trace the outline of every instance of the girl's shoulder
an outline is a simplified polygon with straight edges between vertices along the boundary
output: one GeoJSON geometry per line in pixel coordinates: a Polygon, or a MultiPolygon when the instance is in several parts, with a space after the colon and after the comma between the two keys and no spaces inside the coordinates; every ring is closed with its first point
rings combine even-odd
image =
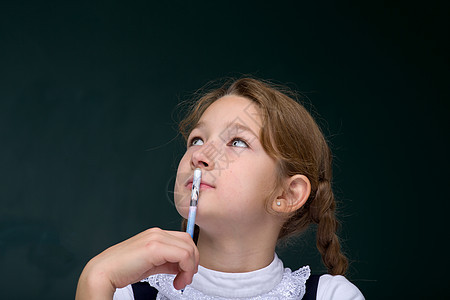
{"type": "Polygon", "coordinates": [[[363,295],[359,289],[352,283],[348,279],[341,275],[334,275],[325,274],[320,276],[317,293],[317,299],[320,300],[330,299],[341,300],[348,299],[353,300],[363,300],[365,299],[363,295]]]}

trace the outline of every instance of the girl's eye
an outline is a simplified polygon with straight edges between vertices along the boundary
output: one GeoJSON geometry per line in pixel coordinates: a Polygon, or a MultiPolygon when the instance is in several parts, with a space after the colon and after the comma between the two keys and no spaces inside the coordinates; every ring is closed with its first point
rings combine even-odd
{"type": "Polygon", "coordinates": [[[196,145],[203,145],[204,143],[202,139],[198,137],[194,137],[191,141],[190,144],[191,146],[196,145]]]}
{"type": "Polygon", "coordinates": [[[231,141],[231,145],[235,147],[239,147],[246,148],[248,147],[248,144],[243,140],[239,138],[235,138],[231,141]]]}

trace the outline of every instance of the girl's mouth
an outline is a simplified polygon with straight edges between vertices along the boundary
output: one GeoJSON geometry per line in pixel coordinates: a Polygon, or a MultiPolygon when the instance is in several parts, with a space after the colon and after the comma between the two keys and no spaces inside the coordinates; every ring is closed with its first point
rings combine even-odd
{"type": "MultiPolygon", "coordinates": [[[[216,188],[215,187],[205,182],[201,182],[200,185],[200,191],[210,189],[216,188]]],[[[192,188],[192,181],[189,181],[186,186],[187,189],[191,190],[192,188]]]]}

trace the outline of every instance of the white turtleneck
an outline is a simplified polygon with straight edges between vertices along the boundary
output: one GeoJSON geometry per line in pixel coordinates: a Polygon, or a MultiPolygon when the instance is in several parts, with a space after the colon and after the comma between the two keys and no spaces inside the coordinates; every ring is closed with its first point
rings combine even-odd
{"type": "MultiPolygon", "coordinates": [[[[252,299],[301,299],[305,291],[305,281],[310,277],[310,271],[308,266],[302,268],[294,272],[284,267],[282,262],[275,253],[274,259],[270,265],[266,267],[255,271],[243,273],[228,273],[211,270],[200,266],[197,274],[195,274],[191,285],[187,286],[183,294],[173,288],[173,281],[174,275],[160,274],[151,276],[146,280],[154,287],[158,289],[160,299],[212,299],[252,299]]],[[[358,300],[365,300],[359,289],[350,282],[344,276],[332,276],[327,274],[321,276],[319,280],[317,295],[317,299],[326,300],[330,299],[343,300],[351,299],[358,300]]],[[[117,289],[114,295],[114,300],[134,300],[131,284],[123,289],[117,289]]]]}
{"type": "Polygon", "coordinates": [[[197,275],[195,273],[191,287],[200,291],[204,294],[217,296],[227,298],[245,298],[252,297],[269,292],[282,280],[284,269],[283,263],[275,254],[275,258],[269,266],[255,271],[242,273],[226,273],[212,270],[199,266],[197,275]]]}

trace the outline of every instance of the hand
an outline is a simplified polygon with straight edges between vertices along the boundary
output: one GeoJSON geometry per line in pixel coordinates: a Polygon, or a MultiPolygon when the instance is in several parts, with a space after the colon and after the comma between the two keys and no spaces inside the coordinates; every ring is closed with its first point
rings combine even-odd
{"type": "Polygon", "coordinates": [[[80,277],[77,289],[76,299],[111,299],[116,288],[120,288],[141,280],[151,275],[160,273],[171,274],[176,274],[173,285],[177,289],[181,289],[192,282],[193,275],[198,271],[199,251],[188,233],[173,231],[165,231],[158,228],[152,228],[109,248],[92,259],[85,267],[80,277]]]}

